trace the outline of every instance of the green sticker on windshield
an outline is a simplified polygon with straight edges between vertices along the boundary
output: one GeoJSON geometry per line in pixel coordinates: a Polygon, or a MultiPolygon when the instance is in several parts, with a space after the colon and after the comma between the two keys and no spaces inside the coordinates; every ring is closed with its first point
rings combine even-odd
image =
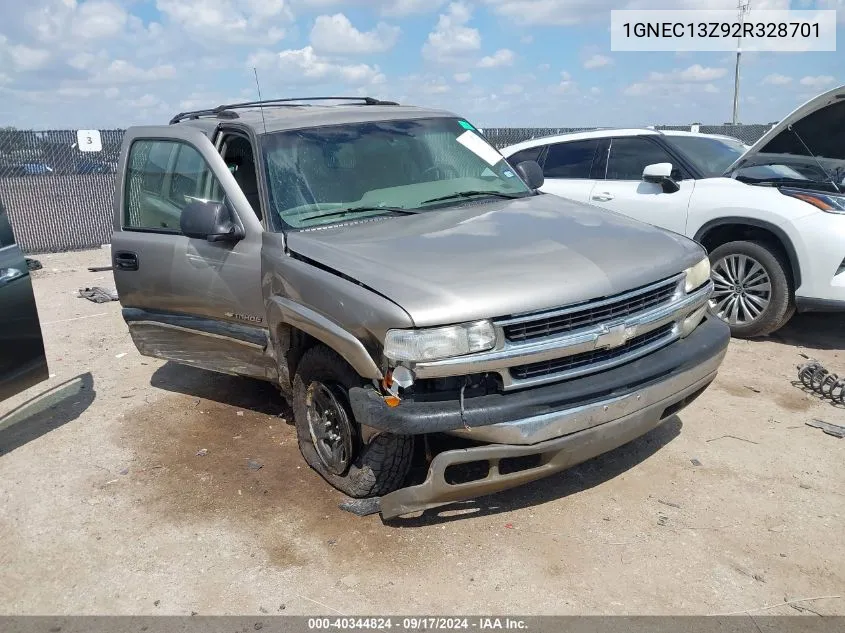
{"type": "Polygon", "coordinates": [[[475,129],[471,124],[464,120],[459,120],[459,124],[465,129],[474,131],[475,129]]]}

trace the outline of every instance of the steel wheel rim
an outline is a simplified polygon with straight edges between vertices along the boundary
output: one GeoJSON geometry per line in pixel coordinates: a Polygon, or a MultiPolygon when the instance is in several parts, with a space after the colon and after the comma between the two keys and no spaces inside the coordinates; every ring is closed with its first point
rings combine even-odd
{"type": "Polygon", "coordinates": [[[336,475],[343,475],[351,463],[353,446],[352,435],[352,425],[346,410],[331,388],[316,380],[309,385],[306,395],[306,412],[310,435],[319,459],[330,472],[336,475]]]}
{"type": "Polygon", "coordinates": [[[772,292],[771,279],[762,264],[750,256],[742,254],[731,254],[721,258],[712,266],[711,275],[714,287],[710,302],[711,312],[733,326],[741,326],[750,324],[760,319],[770,305],[772,292]]]}

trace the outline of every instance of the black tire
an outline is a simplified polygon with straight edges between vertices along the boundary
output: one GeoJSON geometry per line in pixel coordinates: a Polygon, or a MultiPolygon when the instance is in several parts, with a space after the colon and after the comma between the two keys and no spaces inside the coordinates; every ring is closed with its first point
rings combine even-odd
{"type": "Polygon", "coordinates": [[[356,423],[349,404],[348,393],[349,388],[363,384],[362,379],[338,354],[326,347],[319,345],[308,350],[300,360],[294,379],[293,390],[293,408],[299,447],[305,461],[335,488],[353,498],[361,498],[385,495],[401,487],[411,467],[413,454],[413,436],[380,433],[366,445],[360,440],[360,426],[356,423]],[[313,381],[318,381],[330,387],[346,411],[354,429],[352,462],[346,471],[339,475],[330,471],[321,459],[314,445],[309,428],[307,413],[307,389],[313,381]]]}
{"type": "MultiPolygon", "coordinates": [[[[729,324],[732,336],[738,338],[751,338],[769,335],[784,326],[795,312],[792,280],[785,258],[780,252],[764,242],[748,241],[734,241],[722,245],[714,249],[709,255],[711,266],[715,268],[719,261],[733,255],[741,255],[751,258],[760,264],[768,276],[770,283],[769,303],[757,317],[744,323],[729,324]]],[[[713,296],[716,300],[720,297],[713,296]]]]}

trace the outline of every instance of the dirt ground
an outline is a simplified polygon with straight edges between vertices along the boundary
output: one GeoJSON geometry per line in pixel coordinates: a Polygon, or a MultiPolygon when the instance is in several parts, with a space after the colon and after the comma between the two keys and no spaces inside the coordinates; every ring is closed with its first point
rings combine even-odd
{"type": "Polygon", "coordinates": [[[117,302],[97,305],[74,296],[79,287],[114,284],[110,273],[90,273],[86,267],[109,264],[109,250],[44,256],[34,280],[52,379],[0,405],[0,613],[9,614],[569,614],[723,614],[750,610],[764,614],[845,614],[845,548],[841,547],[845,501],[844,441],[804,424],[814,418],[845,425],[845,411],[793,385],[801,351],[845,373],[845,317],[823,315],[797,317],[787,329],[765,342],[733,341],[718,380],[693,406],[642,439],[555,477],[470,504],[384,525],[378,516],[359,518],[337,509],[342,496],[304,465],[297,448],[289,409],[270,386],[140,357],[131,343],[117,302]],[[783,602],[818,597],[790,606],[783,602]]]}

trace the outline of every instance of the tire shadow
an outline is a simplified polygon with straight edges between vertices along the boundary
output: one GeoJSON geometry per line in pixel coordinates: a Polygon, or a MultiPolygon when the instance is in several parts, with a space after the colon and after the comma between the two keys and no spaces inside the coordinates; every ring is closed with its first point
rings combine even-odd
{"type": "Polygon", "coordinates": [[[96,397],[93,376],[89,371],[37,395],[4,415],[0,419],[0,455],[4,455],[76,419],[92,404],[96,397]]]}
{"type": "Polygon", "coordinates": [[[676,415],[648,433],[618,448],[559,473],[522,486],[470,501],[451,504],[425,511],[419,516],[393,519],[383,522],[385,526],[401,528],[414,528],[445,523],[470,517],[494,515],[544,504],[591,488],[609,481],[650,457],[680,435],[683,423],[676,415]]]}
{"type": "Polygon", "coordinates": [[[269,383],[255,379],[224,374],[172,362],[167,362],[153,373],[150,383],[155,388],[216,402],[269,415],[283,415],[292,421],[292,413],[289,406],[276,388],[269,383]]]}
{"type": "Polygon", "coordinates": [[[785,327],[769,336],[769,339],[783,344],[818,350],[845,350],[845,314],[833,313],[805,313],[795,315],[785,327]]]}

